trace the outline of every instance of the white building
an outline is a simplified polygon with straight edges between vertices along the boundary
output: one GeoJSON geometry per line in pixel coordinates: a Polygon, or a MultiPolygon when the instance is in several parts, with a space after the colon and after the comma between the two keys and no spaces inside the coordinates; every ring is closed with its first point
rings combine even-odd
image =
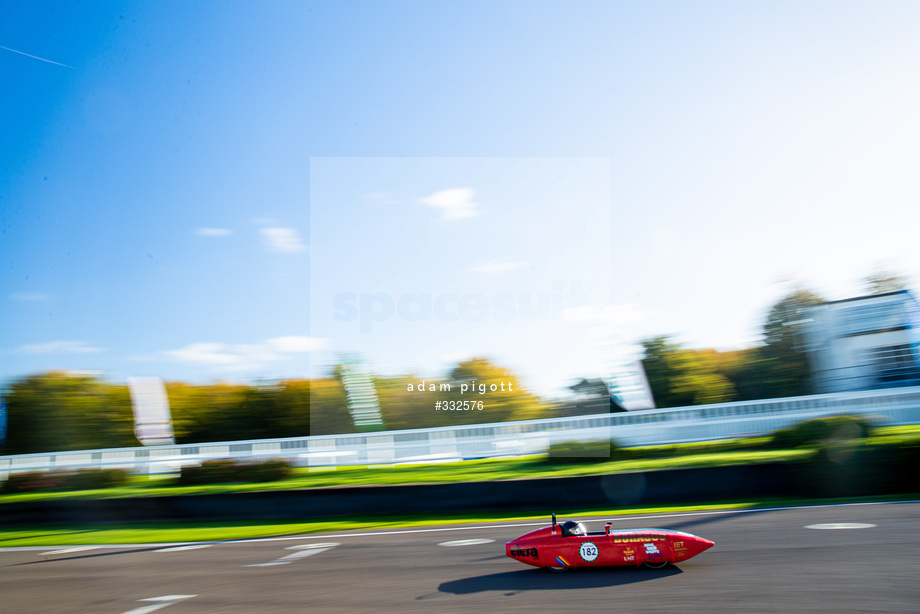
{"type": "Polygon", "coordinates": [[[890,292],[823,303],[809,309],[804,334],[814,379],[815,392],[819,393],[863,390],[920,384],[920,305],[908,290],[890,292]]]}

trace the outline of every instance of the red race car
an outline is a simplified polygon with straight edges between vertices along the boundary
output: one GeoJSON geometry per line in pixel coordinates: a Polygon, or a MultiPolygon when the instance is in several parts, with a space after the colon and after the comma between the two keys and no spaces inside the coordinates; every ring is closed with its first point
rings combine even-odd
{"type": "Polygon", "coordinates": [[[583,567],[643,565],[655,569],[687,560],[712,547],[714,542],[691,534],[673,530],[657,529],[611,530],[611,523],[607,523],[604,531],[588,533],[581,522],[569,521],[557,526],[555,514],[552,514],[552,527],[542,528],[528,533],[506,544],[506,555],[529,565],[562,572],[571,567],[583,567]]]}

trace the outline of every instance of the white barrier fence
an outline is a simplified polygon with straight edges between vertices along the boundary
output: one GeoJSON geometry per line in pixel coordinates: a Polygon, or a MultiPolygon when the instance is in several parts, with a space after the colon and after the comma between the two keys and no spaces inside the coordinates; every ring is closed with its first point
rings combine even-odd
{"type": "Polygon", "coordinates": [[[612,439],[625,446],[655,445],[762,435],[810,418],[838,414],[857,414],[872,418],[878,425],[920,424],[920,386],[886,390],[831,394],[632,412],[464,426],[354,434],[143,447],[0,456],[0,479],[19,472],[97,468],[121,468],[137,473],[162,473],[214,459],[256,459],[283,458],[300,466],[319,467],[406,463],[426,463],[478,458],[492,458],[545,453],[552,443],[612,439]]]}

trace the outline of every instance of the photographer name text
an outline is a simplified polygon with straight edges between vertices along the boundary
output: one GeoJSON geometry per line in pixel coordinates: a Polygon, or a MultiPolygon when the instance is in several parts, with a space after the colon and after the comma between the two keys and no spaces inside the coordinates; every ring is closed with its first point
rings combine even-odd
{"type": "MultiPolygon", "coordinates": [[[[512,386],[513,382],[501,382],[488,384],[472,382],[457,384],[453,384],[454,388],[459,388],[460,394],[471,393],[485,394],[487,392],[494,392],[498,391],[507,392],[513,392],[512,386]]],[[[424,380],[416,385],[410,383],[407,388],[407,392],[453,392],[452,383],[430,383],[426,385],[424,380]]]]}

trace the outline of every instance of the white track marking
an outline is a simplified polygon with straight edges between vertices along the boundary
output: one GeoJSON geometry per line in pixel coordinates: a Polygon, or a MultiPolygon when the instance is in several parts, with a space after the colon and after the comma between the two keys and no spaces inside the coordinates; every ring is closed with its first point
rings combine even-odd
{"type": "MultiPolygon", "coordinates": [[[[541,522],[515,523],[422,529],[412,529],[388,531],[309,535],[225,540],[221,541],[160,543],[115,544],[97,545],[96,548],[114,549],[127,548],[147,548],[219,543],[224,544],[306,540],[313,540],[348,537],[358,537],[454,531],[500,529],[520,527],[546,526],[548,521],[541,522]]],[[[901,501],[888,501],[810,505],[732,510],[724,510],[693,512],[681,512],[668,514],[625,516],[621,517],[609,516],[591,518],[583,522],[599,522],[609,519],[615,522],[630,520],[637,520],[715,515],[752,513],[791,510],[880,505],[917,504],[920,500],[905,500],[901,501]]],[[[33,551],[46,550],[50,548],[62,548],[66,546],[40,546],[2,547],[0,552],[33,551]]]]}
{"type": "Polygon", "coordinates": [[[122,614],[147,614],[174,604],[180,601],[198,596],[196,595],[167,595],[165,596],[141,599],[137,601],[155,602],[155,604],[138,607],[122,614]]]}
{"type": "MultiPolygon", "coordinates": [[[[212,544],[225,543],[220,541],[197,542],[187,542],[159,542],[124,544],[102,544],[91,546],[86,546],[87,548],[106,549],[144,549],[173,547],[189,545],[206,544],[212,544]]],[[[0,552],[31,551],[47,550],[50,548],[70,548],[69,546],[63,545],[47,545],[45,546],[0,547],[0,552]]]]}
{"type": "Polygon", "coordinates": [[[262,542],[320,539],[351,537],[360,537],[428,533],[473,530],[496,529],[547,525],[549,522],[520,523],[511,524],[437,528],[425,529],[412,529],[371,532],[297,536],[287,537],[258,538],[242,540],[233,540],[226,543],[239,543],[262,542]]]}
{"type": "Polygon", "coordinates": [[[438,544],[440,546],[450,547],[467,546],[477,545],[491,543],[495,541],[494,539],[469,539],[467,540],[459,540],[443,542],[438,544]]]}
{"type": "MultiPolygon", "coordinates": [[[[386,531],[277,537],[230,540],[223,543],[241,543],[320,539],[428,533],[474,530],[484,530],[539,526],[546,526],[548,521],[540,522],[514,523],[421,529],[410,529],[386,531]]],[[[667,514],[642,515],[630,516],[607,516],[599,518],[591,518],[583,522],[601,522],[608,518],[616,522],[665,518],[674,518],[717,515],[753,513],[792,510],[896,504],[920,503],[920,499],[907,501],[892,501],[826,504],[728,510],[723,510],[692,512],[679,512],[667,514]]]]}
{"type": "Polygon", "coordinates": [[[306,544],[290,546],[285,549],[320,549],[318,548],[327,549],[332,548],[341,544],[338,543],[331,542],[329,543],[306,544]]]}
{"type": "Polygon", "coordinates": [[[245,565],[245,567],[264,567],[290,564],[296,560],[320,553],[335,547],[339,543],[325,543],[321,544],[314,544],[297,547],[295,551],[290,554],[267,563],[245,565]]]}
{"type": "Polygon", "coordinates": [[[805,526],[805,528],[812,529],[824,529],[831,530],[840,529],[844,530],[851,529],[863,529],[876,527],[877,525],[869,523],[828,523],[824,524],[814,524],[805,526]]]}
{"type": "Polygon", "coordinates": [[[153,551],[155,552],[171,552],[189,550],[206,548],[211,546],[213,544],[192,544],[194,545],[189,545],[161,548],[153,551]]]}
{"type": "Polygon", "coordinates": [[[75,547],[58,550],[56,550],[40,553],[44,556],[58,555],[91,550],[99,548],[99,546],[83,546],[79,547],[75,547]]]}

